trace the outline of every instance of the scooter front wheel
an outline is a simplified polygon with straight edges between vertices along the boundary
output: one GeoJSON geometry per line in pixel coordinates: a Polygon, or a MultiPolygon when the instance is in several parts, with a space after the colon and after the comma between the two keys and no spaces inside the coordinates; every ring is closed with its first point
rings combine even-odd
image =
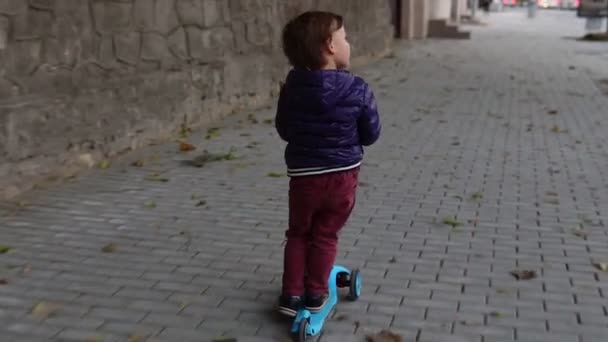
{"type": "Polygon", "coordinates": [[[298,337],[298,342],[305,342],[308,338],[308,336],[307,332],[309,323],[307,319],[305,319],[300,322],[298,337]]]}

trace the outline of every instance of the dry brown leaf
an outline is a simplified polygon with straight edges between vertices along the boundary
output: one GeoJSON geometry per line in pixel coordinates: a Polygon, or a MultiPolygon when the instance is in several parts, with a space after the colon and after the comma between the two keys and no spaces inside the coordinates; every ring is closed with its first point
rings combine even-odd
{"type": "Polygon", "coordinates": [[[393,332],[389,330],[382,330],[381,332],[373,335],[367,335],[366,337],[366,341],[369,342],[403,342],[403,337],[400,335],[393,332]]]}
{"type": "Polygon", "coordinates": [[[608,272],[608,263],[600,262],[602,263],[594,263],[593,266],[597,269],[603,272],[608,272]]]}
{"type": "Polygon", "coordinates": [[[192,144],[184,142],[181,142],[179,145],[179,150],[182,152],[186,152],[195,150],[197,148],[192,144]]]}
{"type": "Polygon", "coordinates": [[[510,272],[510,274],[518,280],[528,280],[536,278],[537,276],[536,272],[532,270],[515,270],[510,272]]]}
{"type": "Polygon", "coordinates": [[[144,164],[144,160],[138,160],[131,163],[131,165],[135,167],[143,167],[145,163],[144,164]]]}

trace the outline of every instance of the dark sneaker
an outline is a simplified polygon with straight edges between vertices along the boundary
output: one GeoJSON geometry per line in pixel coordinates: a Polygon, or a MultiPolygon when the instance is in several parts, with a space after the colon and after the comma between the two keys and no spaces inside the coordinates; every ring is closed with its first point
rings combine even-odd
{"type": "Polygon", "coordinates": [[[329,299],[329,295],[327,294],[322,294],[324,295],[316,296],[307,296],[305,305],[306,309],[313,313],[315,313],[321,311],[329,299]]]}
{"type": "Polygon", "coordinates": [[[284,296],[280,296],[279,299],[278,312],[286,316],[291,317],[295,317],[298,311],[303,305],[303,301],[302,297],[298,296],[294,296],[288,297],[284,296]]]}

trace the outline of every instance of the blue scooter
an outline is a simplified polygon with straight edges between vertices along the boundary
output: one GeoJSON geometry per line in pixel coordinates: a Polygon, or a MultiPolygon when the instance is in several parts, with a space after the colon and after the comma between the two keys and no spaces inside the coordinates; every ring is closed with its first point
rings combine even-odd
{"type": "Polygon", "coordinates": [[[329,298],[322,310],[316,313],[312,313],[308,310],[303,308],[298,311],[292,326],[291,332],[297,337],[297,341],[302,342],[306,341],[310,337],[317,336],[321,331],[326,320],[338,301],[338,288],[349,288],[347,299],[351,301],[355,301],[359,298],[361,293],[362,277],[358,269],[352,271],[342,266],[334,265],[330,274],[328,282],[329,294],[329,298]]]}

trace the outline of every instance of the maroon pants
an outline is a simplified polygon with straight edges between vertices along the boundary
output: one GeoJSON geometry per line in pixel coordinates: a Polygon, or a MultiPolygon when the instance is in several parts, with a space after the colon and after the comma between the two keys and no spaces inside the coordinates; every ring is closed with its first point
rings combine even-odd
{"type": "Polygon", "coordinates": [[[297,177],[291,178],[289,193],[289,228],[286,233],[287,240],[284,253],[283,296],[301,296],[305,294],[316,296],[327,292],[328,288],[327,281],[336,257],[339,232],[348,219],[354,207],[359,170],[358,169],[321,175],[297,177]]]}

